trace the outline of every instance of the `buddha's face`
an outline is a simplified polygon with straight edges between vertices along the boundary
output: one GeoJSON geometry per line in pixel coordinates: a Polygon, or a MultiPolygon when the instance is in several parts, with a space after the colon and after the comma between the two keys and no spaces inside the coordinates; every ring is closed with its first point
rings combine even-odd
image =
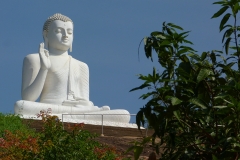
{"type": "Polygon", "coordinates": [[[72,44],[73,40],[73,25],[70,21],[66,22],[64,22],[60,20],[54,20],[50,25],[46,34],[46,38],[48,39],[48,47],[49,49],[52,48],[59,50],[66,51],[69,49],[72,44]]]}

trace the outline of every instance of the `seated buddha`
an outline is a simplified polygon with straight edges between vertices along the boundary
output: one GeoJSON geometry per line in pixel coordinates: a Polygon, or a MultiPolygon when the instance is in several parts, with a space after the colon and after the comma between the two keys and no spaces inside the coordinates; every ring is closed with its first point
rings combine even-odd
{"type": "MultiPolygon", "coordinates": [[[[57,13],[47,19],[43,27],[43,31],[44,43],[40,43],[38,53],[28,55],[24,58],[22,72],[22,87],[21,91],[22,99],[16,102],[14,108],[15,114],[19,114],[26,118],[33,116],[40,112],[40,110],[46,110],[50,107],[53,115],[70,114],[115,114],[117,115],[104,117],[105,121],[128,123],[130,120],[130,116],[128,111],[122,109],[110,110],[110,106],[96,107],[89,99],[89,68],[85,63],[75,59],[67,53],[72,51],[73,33],[73,23],[70,18],[61,14],[57,13]],[[38,100],[39,98],[39,102],[35,102],[38,100]]],[[[87,116],[85,120],[101,121],[101,117],[97,116],[87,116]]]]}

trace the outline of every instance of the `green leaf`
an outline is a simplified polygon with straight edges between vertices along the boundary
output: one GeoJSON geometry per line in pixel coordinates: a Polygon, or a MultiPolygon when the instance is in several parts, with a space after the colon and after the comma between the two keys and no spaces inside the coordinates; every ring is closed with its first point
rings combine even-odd
{"type": "Polygon", "coordinates": [[[169,45],[171,42],[167,40],[165,40],[161,42],[160,45],[161,46],[169,45]]]}
{"type": "Polygon", "coordinates": [[[144,116],[147,117],[145,118],[149,120],[149,118],[152,118],[152,110],[151,105],[145,105],[145,107],[143,108],[144,116]]]}
{"type": "Polygon", "coordinates": [[[157,68],[153,67],[153,77],[156,77],[156,69],[157,68]]]}
{"type": "Polygon", "coordinates": [[[165,38],[164,33],[156,35],[155,36],[155,37],[162,40],[166,39],[166,36],[165,38]]]}
{"type": "Polygon", "coordinates": [[[225,69],[226,66],[223,64],[217,64],[217,67],[221,67],[221,68],[225,69]]]}
{"type": "Polygon", "coordinates": [[[224,34],[222,39],[222,43],[223,43],[226,37],[230,37],[233,32],[233,29],[232,28],[228,28],[230,29],[226,30],[224,34]]]}
{"type": "Polygon", "coordinates": [[[220,109],[228,107],[226,106],[213,106],[213,108],[217,108],[220,109]]]}
{"type": "Polygon", "coordinates": [[[177,105],[181,103],[183,101],[180,100],[176,97],[172,97],[171,100],[172,105],[177,105]]]}
{"type": "Polygon", "coordinates": [[[225,43],[225,51],[228,56],[228,54],[229,45],[231,38],[231,37],[227,39],[225,43]]]}
{"type": "Polygon", "coordinates": [[[140,86],[135,88],[134,88],[129,91],[130,92],[141,89],[151,86],[152,85],[148,84],[145,83],[140,86]]]}
{"type": "Polygon", "coordinates": [[[188,48],[184,48],[184,49],[179,50],[177,54],[178,55],[188,52],[190,50],[188,48]]]}
{"type": "Polygon", "coordinates": [[[238,49],[238,47],[231,46],[233,47],[228,47],[230,48],[237,51],[238,49]]]}
{"type": "Polygon", "coordinates": [[[144,120],[143,111],[141,110],[137,113],[136,118],[136,123],[138,127],[139,131],[140,130],[141,122],[144,127],[144,120]]]}
{"type": "Polygon", "coordinates": [[[177,111],[173,111],[173,113],[180,122],[180,113],[178,109],[177,111]]]}
{"type": "Polygon", "coordinates": [[[151,91],[153,92],[149,92],[140,96],[139,99],[142,99],[140,98],[145,99],[149,97],[149,96],[153,96],[157,94],[157,92],[155,91],[151,91]]]}
{"type": "Polygon", "coordinates": [[[148,37],[146,40],[144,38],[144,43],[146,43],[144,46],[145,54],[148,59],[150,56],[151,60],[152,61],[153,61],[152,56],[152,39],[148,37]]]}
{"type": "Polygon", "coordinates": [[[188,55],[188,56],[198,61],[201,61],[200,57],[198,57],[200,56],[194,53],[190,53],[186,55],[188,55]]]}
{"type": "Polygon", "coordinates": [[[212,50],[212,52],[217,52],[223,54],[223,52],[218,50],[212,50]]]}
{"type": "Polygon", "coordinates": [[[204,109],[208,108],[207,107],[205,103],[201,100],[197,98],[192,98],[191,100],[190,98],[190,103],[192,103],[204,109]]]}
{"type": "Polygon", "coordinates": [[[191,31],[185,31],[187,32],[183,32],[178,35],[180,37],[181,37],[186,34],[190,32],[191,31]]]}
{"type": "Polygon", "coordinates": [[[193,45],[194,44],[190,41],[183,39],[182,41],[186,43],[191,44],[193,45]]]}
{"type": "Polygon", "coordinates": [[[234,28],[231,28],[226,31],[226,35],[224,36],[228,37],[226,38],[231,37],[232,33],[234,32],[234,28]]]}
{"type": "Polygon", "coordinates": [[[172,23],[168,23],[167,25],[180,30],[182,30],[184,29],[179,26],[172,23]]]}
{"type": "Polygon", "coordinates": [[[135,146],[134,149],[134,159],[137,160],[139,159],[139,157],[143,150],[143,147],[141,146],[135,146]]]}
{"type": "Polygon", "coordinates": [[[180,48],[187,49],[190,51],[195,51],[196,52],[193,48],[186,46],[181,46],[180,45],[179,50],[180,48]]]}
{"type": "Polygon", "coordinates": [[[238,62],[232,62],[228,64],[227,67],[230,68],[236,63],[238,62]]]}
{"type": "Polygon", "coordinates": [[[185,90],[193,94],[195,93],[190,89],[183,89],[185,90]]]}
{"type": "Polygon", "coordinates": [[[167,27],[167,32],[171,37],[173,34],[173,32],[168,28],[167,27]]]}
{"type": "Polygon", "coordinates": [[[201,61],[205,60],[206,56],[207,56],[207,52],[203,52],[201,56],[201,61]]]}
{"type": "Polygon", "coordinates": [[[227,66],[225,67],[230,68],[237,62],[232,62],[231,63],[227,64],[227,66]]]}
{"type": "Polygon", "coordinates": [[[218,158],[214,155],[212,153],[212,160],[218,160],[218,158]]]}
{"type": "Polygon", "coordinates": [[[186,55],[182,55],[181,57],[180,55],[180,58],[182,61],[187,63],[188,61],[189,63],[189,60],[187,56],[186,55]]]}
{"type": "Polygon", "coordinates": [[[127,151],[124,152],[125,154],[129,152],[134,149],[135,146],[132,146],[128,148],[127,151]]]}
{"type": "Polygon", "coordinates": [[[217,96],[213,98],[216,99],[221,99],[227,103],[233,105],[234,105],[234,104],[230,102],[225,99],[223,99],[227,96],[225,95],[221,96],[217,96]]]}
{"type": "Polygon", "coordinates": [[[213,64],[217,63],[216,62],[216,56],[214,52],[213,51],[210,55],[210,57],[212,61],[213,64]]]}
{"type": "Polygon", "coordinates": [[[151,33],[151,36],[157,36],[162,34],[164,33],[157,31],[155,31],[151,33]]]}
{"type": "Polygon", "coordinates": [[[231,27],[232,29],[232,26],[228,24],[228,25],[223,26],[222,30],[226,28],[227,27],[231,27]]]}
{"type": "Polygon", "coordinates": [[[227,13],[223,18],[221,22],[219,27],[220,31],[222,31],[224,27],[224,26],[230,17],[232,15],[229,13],[227,13]]]}
{"type": "Polygon", "coordinates": [[[183,75],[189,77],[191,70],[191,64],[188,62],[181,62],[179,65],[178,69],[177,70],[178,74],[183,75]]]}
{"type": "Polygon", "coordinates": [[[211,17],[212,18],[216,18],[223,14],[228,8],[228,6],[226,6],[222,8],[211,17]]]}
{"type": "Polygon", "coordinates": [[[239,2],[236,2],[232,11],[233,11],[233,13],[235,16],[238,12],[239,8],[239,2]]]}
{"type": "Polygon", "coordinates": [[[212,73],[212,71],[207,69],[201,69],[197,77],[197,83],[201,82],[203,80],[207,77],[212,73]]]}
{"type": "Polygon", "coordinates": [[[152,140],[152,136],[148,136],[150,137],[146,137],[142,140],[141,144],[144,145],[152,140]]]}
{"type": "Polygon", "coordinates": [[[147,41],[148,37],[144,37],[144,45],[148,44],[147,43],[147,41]]]}

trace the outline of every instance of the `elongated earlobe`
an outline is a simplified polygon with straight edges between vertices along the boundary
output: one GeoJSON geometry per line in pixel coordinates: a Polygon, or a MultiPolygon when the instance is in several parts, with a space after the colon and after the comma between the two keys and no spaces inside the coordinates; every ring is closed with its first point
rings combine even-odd
{"type": "Polygon", "coordinates": [[[69,49],[69,52],[72,52],[72,43],[69,49]]]}
{"type": "Polygon", "coordinates": [[[48,39],[46,38],[45,37],[44,44],[45,48],[48,49],[49,49],[48,39]]]}
{"type": "Polygon", "coordinates": [[[47,31],[45,29],[43,32],[44,43],[44,47],[47,49],[49,49],[49,45],[47,35],[47,31]]]}

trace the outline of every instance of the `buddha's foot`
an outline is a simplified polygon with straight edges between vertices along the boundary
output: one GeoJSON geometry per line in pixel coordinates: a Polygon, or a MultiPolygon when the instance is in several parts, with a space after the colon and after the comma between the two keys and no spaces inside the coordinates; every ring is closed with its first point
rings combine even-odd
{"type": "Polygon", "coordinates": [[[108,106],[103,106],[100,108],[102,111],[109,110],[110,110],[110,107],[108,106]]]}

